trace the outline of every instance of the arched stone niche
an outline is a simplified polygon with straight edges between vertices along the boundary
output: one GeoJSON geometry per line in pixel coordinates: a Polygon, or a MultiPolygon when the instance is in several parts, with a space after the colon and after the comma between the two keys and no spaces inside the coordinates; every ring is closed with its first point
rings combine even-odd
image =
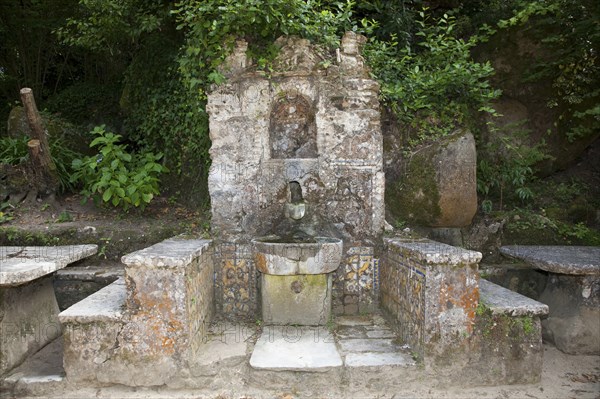
{"type": "Polygon", "coordinates": [[[295,91],[288,91],[279,94],[273,103],[270,115],[269,133],[270,141],[271,159],[304,158],[317,158],[317,133],[315,121],[315,113],[314,108],[311,103],[306,97],[295,91]]]}

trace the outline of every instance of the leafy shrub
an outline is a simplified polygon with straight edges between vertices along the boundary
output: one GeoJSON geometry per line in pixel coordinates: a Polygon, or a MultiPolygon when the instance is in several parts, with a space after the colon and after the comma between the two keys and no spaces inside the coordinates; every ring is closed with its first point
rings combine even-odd
{"type": "Polygon", "coordinates": [[[6,202],[0,202],[0,224],[7,222],[13,219],[12,214],[12,206],[10,203],[6,202]]]}
{"type": "Polygon", "coordinates": [[[112,123],[117,123],[120,117],[119,112],[119,97],[121,89],[120,84],[103,84],[91,82],[79,82],[68,87],[54,95],[44,102],[44,106],[51,112],[60,114],[62,118],[76,124],[84,124],[94,120],[101,120],[112,123]]]}
{"type": "Polygon", "coordinates": [[[503,209],[506,195],[513,196],[524,202],[532,199],[534,195],[529,185],[535,179],[533,165],[549,157],[544,152],[544,141],[533,146],[528,145],[525,141],[529,132],[521,127],[522,123],[512,124],[502,127],[497,127],[494,123],[490,123],[487,142],[481,143],[479,149],[480,153],[477,169],[477,191],[485,197],[484,210],[490,212],[492,205],[490,197],[499,198],[498,209],[503,209]]]}
{"type": "Polygon", "coordinates": [[[119,143],[121,135],[106,131],[104,126],[98,126],[91,132],[97,136],[91,143],[89,147],[97,147],[99,151],[98,155],[74,160],[72,165],[75,172],[72,177],[72,182],[79,182],[83,184],[82,192],[86,200],[92,198],[96,204],[104,203],[127,210],[132,206],[142,209],[153,200],[153,196],[159,194],[159,175],[168,170],[158,162],[163,155],[147,152],[133,155],[127,152],[127,145],[119,143]]]}
{"type": "Polygon", "coordinates": [[[542,214],[530,210],[517,208],[506,214],[509,215],[507,226],[508,232],[514,234],[519,234],[520,242],[528,242],[527,239],[530,240],[542,241],[536,237],[537,233],[541,233],[545,234],[545,239],[547,243],[561,243],[571,244],[575,243],[579,244],[596,246],[600,245],[600,233],[596,230],[590,228],[582,223],[569,223],[554,219],[542,213],[542,214]]]}
{"type": "Polygon", "coordinates": [[[381,92],[385,103],[389,105],[400,121],[412,127],[417,135],[410,138],[411,145],[444,136],[454,131],[457,125],[468,125],[472,116],[479,111],[494,113],[489,103],[500,95],[500,91],[493,89],[487,79],[495,72],[489,62],[479,63],[472,60],[469,50],[482,40],[482,36],[473,36],[466,41],[455,37],[454,32],[456,22],[454,17],[445,15],[434,24],[429,23],[426,13],[421,11],[417,23],[421,30],[415,34],[422,39],[416,45],[399,48],[398,42],[393,35],[390,41],[375,40],[366,46],[365,54],[376,78],[382,83],[381,92]]]}

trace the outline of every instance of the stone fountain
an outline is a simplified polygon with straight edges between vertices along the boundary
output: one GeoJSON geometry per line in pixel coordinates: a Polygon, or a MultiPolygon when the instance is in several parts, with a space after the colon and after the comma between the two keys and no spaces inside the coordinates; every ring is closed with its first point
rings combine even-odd
{"type": "MultiPolygon", "coordinates": [[[[382,233],[384,223],[382,145],[377,83],[370,78],[360,52],[365,39],[353,33],[346,33],[337,53],[324,54],[306,40],[292,37],[280,38],[275,44],[281,48],[270,77],[253,68],[246,54],[247,44],[239,40],[223,71],[229,80],[209,95],[207,109],[210,116],[211,152],[212,162],[209,177],[212,211],[212,228],[221,250],[221,267],[217,267],[216,303],[218,312],[235,317],[259,318],[268,326],[325,326],[333,313],[359,313],[359,296],[366,305],[376,301],[376,264],[374,260],[374,248],[382,233]]],[[[332,340],[330,348],[315,348],[314,357],[321,351],[336,351],[332,340]]],[[[251,366],[261,365],[261,360],[253,355],[251,366]]]]}
{"type": "Polygon", "coordinates": [[[232,317],[262,318],[267,323],[325,325],[331,313],[356,314],[375,302],[377,293],[375,246],[380,240],[384,222],[382,147],[377,83],[370,78],[360,51],[365,39],[351,32],[345,35],[337,53],[324,54],[306,40],[292,37],[281,38],[275,43],[281,48],[270,76],[256,70],[246,55],[247,44],[240,40],[222,71],[229,79],[209,95],[207,109],[209,113],[212,163],[209,176],[212,212],[212,227],[221,261],[217,271],[216,299],[217,311],[232,317]],[[366,307],[359,310],[359,301],[366,307]]]}

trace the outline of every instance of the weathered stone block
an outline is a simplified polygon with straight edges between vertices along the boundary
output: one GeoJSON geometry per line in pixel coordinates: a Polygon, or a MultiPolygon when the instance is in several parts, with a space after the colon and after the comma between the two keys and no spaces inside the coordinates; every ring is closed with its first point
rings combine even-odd
{"type": "Polygon", "coordinates": [[[541,377],[543,362],[543,350],[540,317],[547,315],[548,311],[548,306],[502,287],[482,279],[480,283],[480,305],[478,309],[474,331],[470,339],[467,369],[476,371],[476,382],[487,384],[522,384],[538,382],[541,377]]]}
{"type": "Polygon", "coordinates": [[[281,276],[261,274],[261,290],[263,321],[269,324],[325,325],[328,321],[330,316],[331,302],[331,274],[303,275],[281,276]]]}
{"type": "Polygon", "coordinates": [[[453,134],[432,144],[411,155],[410,159],[403,164],[396,173],[400,175],[397,182],[390,182],[388,198],[389,211],[394,218],[419,224],[423,226],[440,227],[462,227],[470,224],[477,210],[476,175],[476,152],[474,136],[469,132],[458,131],[453,134]]]}
{"type": "MultiPolygon", "coordinates": [[[[161,385],[177,374],[180,368],[185,368],[189,359],[201,344],[213,314],[213,267],[210,240],[173,238],[123,257],[122,261],[126,265],[125,278],[128,293],[127,302],[126,322],[123,326],[118,356],[120,362],[131,368],[135,365],[144,363],[144,369],[131,370],[127,377],[139,385],[161,385]]],[[[131,384],[125,379],[112,381],[126,384],[131,384]]]]}
{"type": "Polygon", "coordinates": [[[93,380],[102,383],[116,383],[133,386],[150,386],[167,384],[188,369],[189,362],[200,350],[213,314],[214,279],[211,240],[174,238],[122,257],[125,264],[125,283],[120,280],[108,286],[61,313],[61,322],[66,326],[65,343],[65,368],[68,378],[74,380],[93,380]]]}

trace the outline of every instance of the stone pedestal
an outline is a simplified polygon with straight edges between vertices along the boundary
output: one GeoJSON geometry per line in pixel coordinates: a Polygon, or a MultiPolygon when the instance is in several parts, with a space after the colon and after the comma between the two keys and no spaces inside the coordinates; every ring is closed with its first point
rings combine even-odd
{"type": "Polygon", "coordinates": [[[543,333],[546,340],[553,342],[559,350],[571,354],[600,354],[600,336],[597,331],[600,324],[600,247],[570,246],[530,246],[513,245],[501,247],[500,251],[504,255],[524,261],[530,264],[534,267],[548,272],[548,280],[544,290],[538,299],[549,306],[550,311],[547,319],[542,321],[543,333]]]}
{"type": "Polygon", "coordinates": [[[61,334],[61,327],[57,317],[59,311],[52,283],[52,276],[47,276],[26,284],[14,287],[0,287],[0,376],[24,361],[26,357],[36,352],[61,334]]]}
{"type": "Polygon", "coordinates": [[[261,274],[262,315],[264,323],[282,325],[288,324],[311,325],[325,325],[330,317],[332,279],[331,274],[301,275],[293,275],[285,276],[261,274]]]}
{"type": "Polygon", "coordinates": [[[563,352],[571,354],[577,354],[600,355],[600,276],[583,276],[551,274],[545,289],[538,300],[550,306],[550,313],[547,319],[542,320],[543,334],[544,339],[554,343],[557,348],[563,352]]]}

